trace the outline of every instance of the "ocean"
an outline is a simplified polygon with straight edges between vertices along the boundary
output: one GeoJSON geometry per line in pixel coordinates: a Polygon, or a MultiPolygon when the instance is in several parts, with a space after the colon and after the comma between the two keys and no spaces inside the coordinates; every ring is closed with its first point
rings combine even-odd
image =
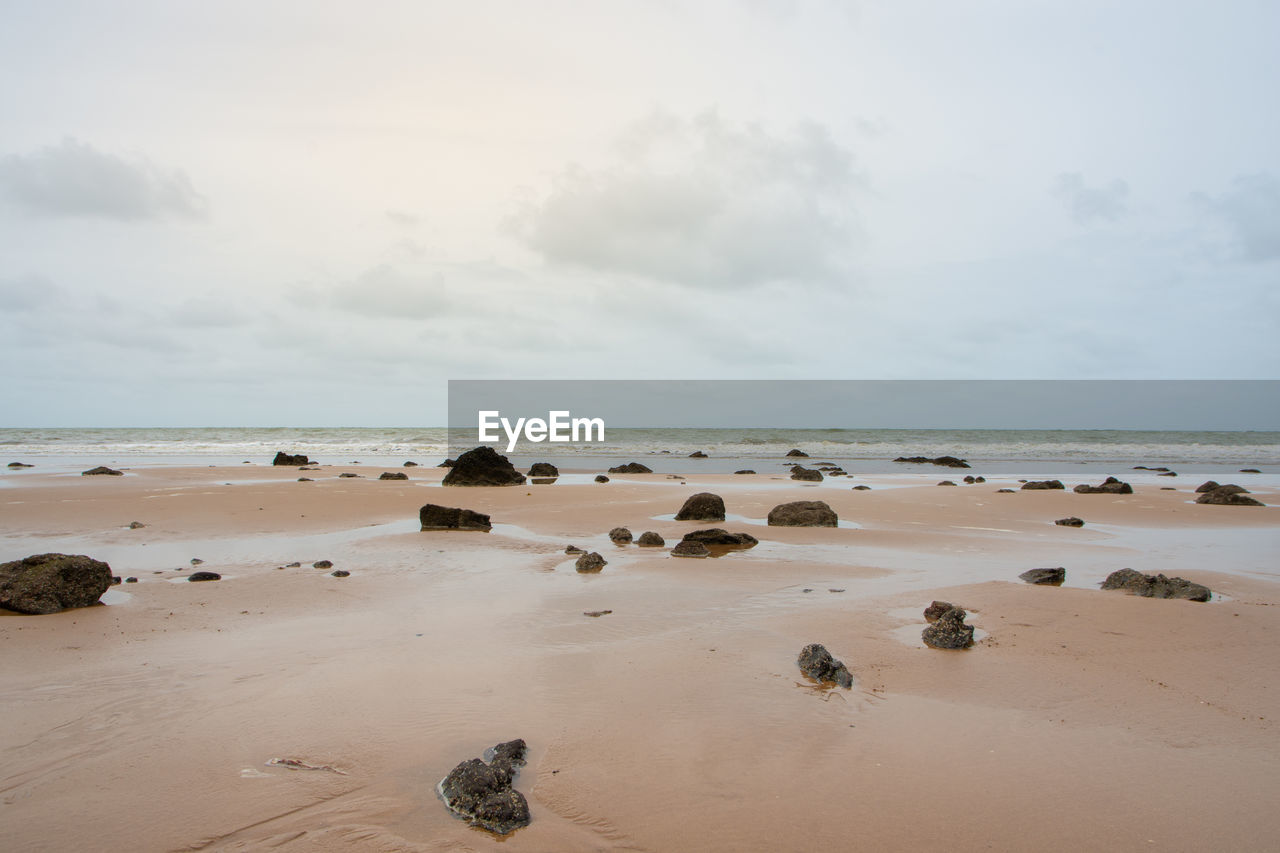
{"type": "MultiPolygon", "coordinates": [[[[1006,430],[621,428],[608,430],[603,442],[590,444],[534,443],[522,440],[508,456],[520,467],[542,459],[567,468],[595,469],[633,459],[670,472],[720,473],[782,460],[793,447],[807,452],[814,461],[829,461],[862,473],[888,473],[913,469],[891,460],[900,456],[960,456],[976,467],[1015,469],[1031,473],[1061,469],[1078,472],[1111,471],[1136,465],[1166,466],[1191,472],[1254,467],[1269,473],[1280,473],[1280,432],[1077,430],[1006,430]],[[688,459],[695,450],[708,454],[706,459],[688,459]]],[[[462,440],[451,449],[446,428],[247,427],[243,428],[0,428],[0,465],[13,461],[72,469],[79,465],[213,465],[270,462],[276,452],[305,453],[321,464],[366,464],[399,465],[408,460],[431,466],[476,442],[462,440]]],[[[505,438],[497,449],[506,454],[505,438]]]]}

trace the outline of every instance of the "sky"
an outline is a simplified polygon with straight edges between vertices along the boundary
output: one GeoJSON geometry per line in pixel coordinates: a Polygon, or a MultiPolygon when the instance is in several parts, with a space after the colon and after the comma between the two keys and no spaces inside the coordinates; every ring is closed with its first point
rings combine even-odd
{"type": "Polygon", "coordinates": [[[0,426],[441,425],[449,379],[1280,379],[1280,80],[1280,3],[970,0],[827,2],[823,0],[507,0],[93,2],[0,0],[0,391],[0,426]]]}

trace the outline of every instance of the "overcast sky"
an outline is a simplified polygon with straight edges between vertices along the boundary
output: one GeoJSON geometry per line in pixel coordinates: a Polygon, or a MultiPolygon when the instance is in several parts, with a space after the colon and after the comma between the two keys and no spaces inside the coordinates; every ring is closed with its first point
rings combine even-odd
{"type": "Polygon", "coordinates": [[[4,426],[161,425],[423,425],[443,423],[448,378],[760,378],[1280,378],[1280,3],[957,0],[870,2],[775,0],[280,2],[0,2],[0,348],[4,426]]]}

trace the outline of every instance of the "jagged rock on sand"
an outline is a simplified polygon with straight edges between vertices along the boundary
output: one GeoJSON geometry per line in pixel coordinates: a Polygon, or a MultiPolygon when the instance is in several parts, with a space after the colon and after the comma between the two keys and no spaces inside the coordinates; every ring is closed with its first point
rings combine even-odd
{"type": "Polygon", "coordinates": [[[405,461],[402,467],[418,467],[419,463],[412,461],[405,461]]]}
{"type": "Polygon", "coordinates": [[[129,529],[140,529],[146,526],[144,523],[137,521],[131,521],[128,526],[129,529]]]}
{"type": "Polygon", "coordinates": [[[636,545],[644,547],[661,547],[665,546],[665,541],[662,536],[655,532],[651,531],[646,531],[639,536],[636,540],[636,545]]]}
{"type": "Polygon", "coordinates": [[[362,478],[362,475],[357,474],[352,472],[343,472],[337,475],[340,478],[362,478]]]}
{"type": "Polygon", "coordinates": [[[802,673],[806,676],[820,682],[834,682],[839,688],[852,688],[852,676],[843,662],[836,660],[822,644],[811,644],[804,647],[798,656],[797,663],[802,673]]]}
{"type": "Polygon", "coordinates": [[[279,450],[272,461],[272,466],[299,466],[313,464],[306,454],[289,454],[279,450]]]}
{"type": "Polygon", "coordinates": [[[31,615],[46,615],[66,610],[94,605],[112,584],[112,573],[109,564],[83,555],[70,555],[58,553],[46,553],[0,564],[0,608],[31,615]]]}
{"type": "Polygon", "coordinates": [[[711,553],[707,546],[701,542],[689,540],[682,540],[673,547],[670,553],[672,557],[697,558],[702,558],[709,557],[711,553]]]}
{"type": "Polygon", "coordinates": [[[597,552],[584,553],[579,557],[575,564],[576,571],[580,573],[599,573],[608,562],[597,552]]]}
{"type": "Polygon", "coordinates": [[[943,480],[936,484],[939,486],[958,486],[954,481],[947,480],[943,480]]]}
{"type": "Polygon", "coordinates": [[[1060,586],[1065,580],[1065,568],[1059,567],[1057,568],[1041,568],[1031,569],[1020,574],[1019,578],[1027,583],[1037,585],[1047,585],[1060,586]]]}
{"type": "Polygon", "coordinates": [[[631,543],[633,539],[631,531],[624,527],[617,527],[610,530],[608,535],[611,541],[617,545],[626,545],[631,543]]]}
{"type": "Polygon", "coordinates": [[[688,459],[689,458],[708,458],[707,454],[701,451],[695,451],[689,455],[688,459]]]}
{"type": "Polygon", "coordinates": [[[410,478],[404,472],[384,472],[379,476],[379,480],[395,480],[406,481],[410,478]]]}
{"type": "Polygon", "coordinates": [[[1266,506],[1261,502],[1249,496],[1247,490],[1233,484],[1229,484],[1201,494],[1196,500],[1197,504],[1232,506],[1252,506],[1257,507],[1266,506]]]}
{"type": "Polygon", "coordinates": [[[104,466],[99,466],[82,472],[81,476],[97,476],[101,475],[114,476],[122,476],[124,472],[104,466]]]}
{"type": "Polygon", "coordinates": [[[563,552],[567,555],[579,555],[587,553],[584,549],[574,545],[568,545],[563,552]]]}
{"type": "Polygon", "coordinates": [[[808,469],[802,466],[798,465],[793,467],[789,479],[803,481],[811,481],[818,482],[823,481],[824,477],[822,473],[815,469],[808,469]]]}
{"type": "Polygon", "coordinates": [[[425,504],[419,510],[420,531],[445,530],[476,531],[487,532],[491,530],[490,516],[467,509],[447,507],[433,504],[425,504]]]}
{"type": "Polygon", "coordinates": [[[437,786],[438,793],[450,811],[477,826],[503,836],[531,822],[528,805],[523,795],[512,787],[518,768],[524,765],[527,748],[523,740],[518,739],[494,746],[489,763],[473,758],[458,764],[437,786]]]}
{"type": "Polygon", "coordinates": [[[1064,484],[1059,480],[1030,481],[1025,483],[1021,486],[1021,490],[1054,490],[1065,489],[1064,484]]]}
{"type": "Polygon", "coordinates": [[[952,456],[947,455],[933,458],[920,456],[908,457],[898,457],[892,461],[902,463],[925,464],[932,464],[946,467],[959,468],[969,468],[971,467],[965,460],[952,456]]]}
{"type": "Polygon", "coordinates": [[[717,547],[743,549],[751,548],[758,544],[758,540],[753,536],[747,533],[732,533],[720,528],[712,528],[703,530],[691,531],[683,536],[682,541],[693,541],[700,542],[709,547],[717,547]]]}
{"type": "Polygon", "coordinates": [[[756,473],[754,470],[748,469],[742,469],[734,472],[735,475],[752,475],[756,473]]]}
{"type": "Polygon", "coordinates": [[[871,490],[871,487],[864,485],[857,485],[853,487],[852,486],[851,490],[864,491],[871,490]]]}
{"type": "Polygon", "coordinates": [[[221,580],[221,575],[217,573],[209,571],[200,571],[193,573],[187,577],[188,582],[199,582],[216,581],[221,580]]]}
{"type": "Polygon", "coordinates": [[[603,474],[595,475],[594,482],[601,483],[607,483],[611,480],[609,477],[603,474]]]}
{"type": "Polygon", "coordinates": [[[1003,488],[996,490],[996,493],[1001,494],[1013,494],[1017,492],[1013,489],[1009,488],[1003,488]]]}
{"type": "Polygon", "coordinates": [[[801,457],[806,458],[810,455],[799,449],[792,449],[785,454],[786,457],[801,457]]]}
{"type": "Polygon", "coordinates": [[[644,474],[653,473],[651,469],[640,463],[634,462],[630,462],[623,465],[616,466],[608,469],[608,473],[615,474],[644,474]]]}
{"type": "Polygon", "coordinates": [[[1068,517],[1055,520],[1054,524],[1059,526],[1076,527],[1081,527],[1085,525],[1085,521],[1077,517],[1068,517]]]}
{"type": "Polygon", "coordinates": [[[451,458],[447,458],[435,467],[446,468],[452,468],[455,463],[455,460],[451,458]]]}
{"type": "Polygon", "coordinates": [[[333,567],[333,563],[326,559],[322,559],[313,563],[313,568],[318,569],[328,569],[333,567]]]}
{"type": "Polygon", "coordinates": [[[1133,490],[1130,484],[1123,482],[1109,475],[1104,482],[1096,487],[1086,484],[1080,484],[1074,487],[1073,491],[1078,494],[1132,494],[1133,490]]]}
{"type": "Polygon", "coordinates": [[[584,611],[582,615],[594,618],[598,618],[602,616],[612,614],[613,610],[600,610],[596,611],[584,611]]]}
{"type": "Polygon", "coordinates": [[[778,505],[769,512],[767,522],[769,526],[834,527],[838,527],[838,516],[825,501],[797,501],[778,505]]]}
{"type": "MultiPolygon", "coordinates": [[[[1243,469],[1239,469],[1239,473],[1252,473],[1257,474],[1262,472],[1258,469],[1254,468],[1247,468],[1243,469]]],[[[25,467],[31,467],[30,465],[25,467]]]]}
{"type": "Polygon", "coordinates": [[[330,573],[331,576],[337,578],[344,578],[350,576],[350,572],[346,570],[336,570],[330,573]]]}
{"type": "Polygon", "coordinates": [[[1199,602],[1209,601],[1212,593],[1210,589],[1202,585],[1177,577],[1170,578],[1162,574],[1148,575],[1125,567],[1112,573],[1101,583],[1101,588],[1105,590],[1121,589],[1139,596],[1169,599],[1182,599],[1199,602]]]}
{"type": "Polygon", "coordinates": [[[964,649],[973,646],[974,627],[963,623],[967,612],[957,607],[953,607],[943,613],[922,631],[922,639],[928,647],[940,649],[964,649]]]}
{"type": "Polygon", "coordinates": [[[551,478],[558,477],[559,473],[558,469],[554,464],[543,462],[538,462],[530,466],[528,473],[528,477],[551,478]]]}
{"type": "Polygon", "coordinates": [[[725,504],[721,497],[712,493],[703,492],[694,494],[687,498],[679,511],[675,514],[675,521],[723,521],[725,517],[725,504]]]}
{"type": "Polygon", "coordinates": [[[442,480],[442,486],[508,486],[525,484],[525,476],[517,471],[509,460],[488,446],[479,446],[460,455],[442,480]]]}

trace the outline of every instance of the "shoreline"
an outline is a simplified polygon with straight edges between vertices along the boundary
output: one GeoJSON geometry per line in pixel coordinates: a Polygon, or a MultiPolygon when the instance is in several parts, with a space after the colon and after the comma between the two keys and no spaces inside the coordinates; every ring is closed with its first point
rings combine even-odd
{"type": "Polygon", "coordinates": [[[495,488],[437,488],[443,468],[408,469],[411,481],[379,481],[368,464],[307,472],[251,466],[142,468],[125,477],[79,478],[27,468],[0,491],[0,562],[71,545],[138,579],[121,602],[35,618],[0,611],[0,712],[5,713],[2,846],[25,850],[87,845],[100,849],[473,850],[769,850],[857,844],[896,850],[947,837],[956,849],[1259,848],[1280,829],[1269,805],[1280,794],[1275,743],[1280,668],[1268,639],[1280,626],[1280,489],[1248,485],[1268,508],[1189,504],[1197,479],[1133,479],[1135,495],[997,494],[1004,481],[948,489],[932,483],[979,471],[906,472],[813,487],[768,475],[619,475],[610,482],[495,488]],[[530,743],[529,763],[516,782],[533,809],[533,823],[501,841],[450,816],[433,789],[454,764],[514,736],[530,743]],[[1215,590],[1210,603],[1151,600],[1096,589],[1105,572],[1124,567],[1181,575],[1215,590]],[[921,610],[937,597],[964,605],[983,639],[963,653],[924,648],[921,610]],[[685,531],[712,526],[750,531],[757,548],[701,561],[666,554],[685,531]],[[777,502],[824,499],[856,528],[778,528],[754,524],[777,502]],[[853,691],[822,690],[799,675],[794,656],[805,643],[823,642],[855,675],[853,691]],[[492,514],[493,533],[418,532],[417,507],[430,501],[492,514]],[[721,493],[733,522],[702,524],[665,520],[689,493],[721,493]],[[613,546],[606,531],[618,525],[661,533],[667,549],[613,546]],[[572,542],[609,560],[600,575],[578,575],[562,548],[572,542]],[[1016,578],[1027,567],[1067,566],[1063,588],[1029,586],[1016,578]],[[224,576],[218,583],[183,584],[193,557],[224,576]],[[275,757],[340,768],[345,775],[267,765],[275,757]],[[41,831],[75,803],[77,814],[54,840],[41,831]],[[1067,514],[1087,519],[1079,530],[1052,524],[1067,514]],[[351,577],[310,568],[324,558],[351,577]]]}

